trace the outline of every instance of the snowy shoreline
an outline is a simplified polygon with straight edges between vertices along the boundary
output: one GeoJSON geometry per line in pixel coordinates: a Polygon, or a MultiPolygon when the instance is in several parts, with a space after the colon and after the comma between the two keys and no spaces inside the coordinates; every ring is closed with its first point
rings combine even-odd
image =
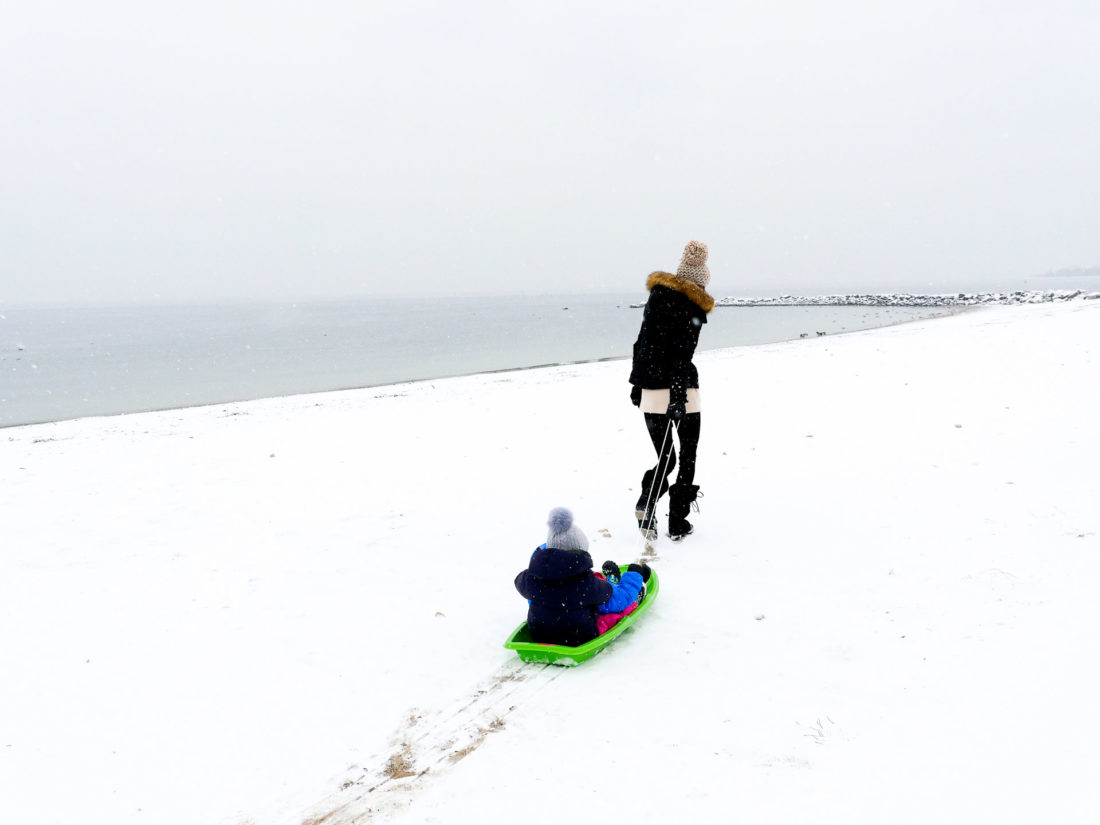
{"type": "Polygon", "coordinates": [[[597,559],[633,560],[643,552],[632,515],[638,477],[653,448],[623,389],[628,361],[574,365],[10,428],[0,438],[5,575],[0,580],[0,641],[6,653],[0,689],[0,815],[19,823],[272,825],[513,821],[521,810],[526,825],[561,822],[562,805],[530,805],[566,788],[583,798],[584,819],[621,817],[624,789],[647,777],[645,804],[630,810],[635,821],[1091,823],[1100,819],[1095,789],[1099,678],[1092,662],[1100,556],[1098,509],[1100,301],[1079,300],[993,307],[849,334],[699,353],[706,409],[697,480],[705,492],[695,534],[680,544],[657,543],[662,596],[645,618],[598,658],[573,671],[522,669],[501,645],[526,610],[511,581],[540,541],[551,506],[572,507],[597,559]]]}
{"type": "MultiPolygon", "coordinates": [[[[492,300],[432,301],[422,306],[432,323],[411,329],[405,321],[414,304],[390,303],[379,309],[363,304],[343,308],[299,306],[281,320],[265,320],[272,306],[212,307],[199,319],[186,310],[92,314],[78,319],[50,313],[37,317],[11,317],[2,332],[15,342],[15,352],[0,353],[0,374],[7,374],[6,392],[0,393],[0,428],[86,417],[172,409],[321,392],[386,386],[396,383],[629,357],[638,322],[637,310],[622,311],[623,304],[590,298],[570,302],[566,313],[553,297],[512,302],[498,297],[492,300]],[[487,327],[481,321],[487,312],[494,319],[487,327]]],[[[760,310],[728,310],[709,327],[702,343],[704,350],[797,338],[809,329],[834,333],[956,311],[952,308],[783,307],[760,310]]]]}

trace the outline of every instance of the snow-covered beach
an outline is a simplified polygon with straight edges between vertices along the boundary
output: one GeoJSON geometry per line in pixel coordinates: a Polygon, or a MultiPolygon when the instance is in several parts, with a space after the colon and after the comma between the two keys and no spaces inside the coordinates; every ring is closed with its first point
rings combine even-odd
{"type": "Polygon", "coordinates": [[[877,330],[699,354],[705,409],[697,479],[705,494],[693,537],[656,544],[662,594],[647,616],[599,658],[575,670],[522,666],[500,645],[526,611],[511,582],[539,541],[551,506],[572,507],[597,559],[634,560],[642,551],[631,509],[651,447],[628,396],[626,361],[586,364],[7,429],[0,433],[4,571],[0,603],[0,819],[11,823],[334,825],[398,818],[409,823],[600,821],[1091,823],[1100,819],[1096,648],[1100,535],[1098,510],[1100,301],[1075,301],[992,308],[877,330]]]}

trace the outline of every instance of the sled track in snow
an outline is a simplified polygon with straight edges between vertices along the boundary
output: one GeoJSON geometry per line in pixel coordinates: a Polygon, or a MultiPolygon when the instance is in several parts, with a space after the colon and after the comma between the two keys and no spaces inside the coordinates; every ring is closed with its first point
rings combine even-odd
{"type": "Polygon", "coordinates": [[[306,812],[286,821],[286,825],[355,825],[383,820],[407,807],[420,792],[435,779],[442,776],[483,744],[489,736],[505,729],[507,717],[569,669],[546,664],[511,662],[501,668],[472,692],[438,711],[411,710],[393,734],[389,751],[371,760],[372,764],[347,780],[333,795],[313,806],[306,812]]]}

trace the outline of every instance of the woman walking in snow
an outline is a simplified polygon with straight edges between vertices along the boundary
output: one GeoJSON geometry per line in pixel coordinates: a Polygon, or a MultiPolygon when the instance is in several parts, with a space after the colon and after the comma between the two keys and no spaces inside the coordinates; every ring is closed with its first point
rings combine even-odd
{"type": "Polygon", "coordinates": [[[657,502],[665,492],[669,492],[669,535],[675,542],[694,531],[686,517],[700,492],[694,483],[697,447],[701,426],[701,410],[698,373],[692,361],[702,327],[715,301],[705,290],[711,277],[707,266],[708,250],[706,244],[692,240],[685,247],[681,262],[675,274],[659,271],[652,273],[646,282],[649,293],[640,330],[633,349],[633,363],[629,380],[632,385],[631,400],[644,414],[645,424],[657,455],[657,463],[644,474],[636,509],[639,527],[648,540],[656,538],[655,520],[657,502]],[[670,486],[668,479],[677,462],[673,440],[679,441],[679,470],[675,483],[670,486]],[[661,479],[655,476],[663,469],[661,479]]]}

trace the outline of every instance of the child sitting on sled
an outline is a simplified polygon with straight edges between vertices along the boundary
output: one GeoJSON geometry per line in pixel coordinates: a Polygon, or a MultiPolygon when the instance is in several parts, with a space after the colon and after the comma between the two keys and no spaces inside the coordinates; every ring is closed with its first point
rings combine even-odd
{"type": "Polygon", "coordinates": [[[619,578],[620,568],[613,562],[604,562],[602,574],[594,572],[586,536],[574,522],[572,512],[560,507],[550,511],[548,541],[535,550],[528,567],[516,576],[515,585],[520,594],[529,600],[528,627],[532,639],[537,642],[573,646],[578,646],[599,636],[636,607],[644,584],[649,578],[650,570],[647,564],[632,564],[619,578]]]}

